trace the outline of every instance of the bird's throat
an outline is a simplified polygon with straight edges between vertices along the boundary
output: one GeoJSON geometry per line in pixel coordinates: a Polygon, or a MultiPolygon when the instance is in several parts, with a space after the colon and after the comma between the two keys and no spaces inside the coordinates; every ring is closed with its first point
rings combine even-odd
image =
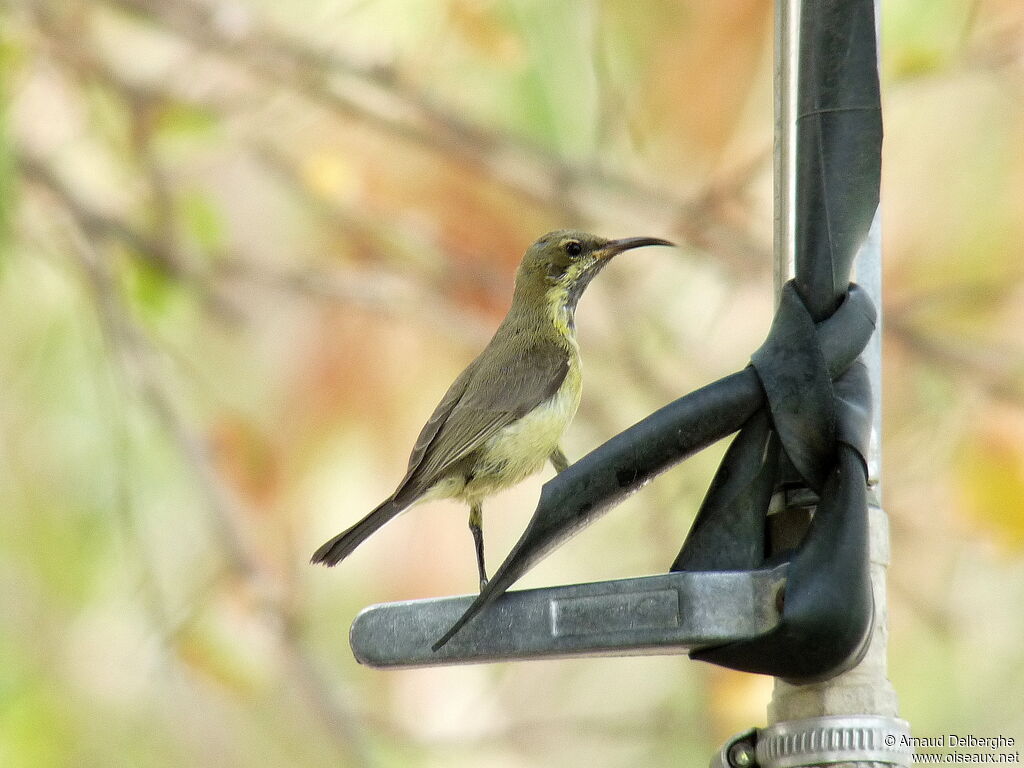
{"type": "Polygon", "coordinates": [[[546,294],[548,320],[552,325],[557,335],[575,347],[576,339],[574,316],[576,306],[579,296],[579,292],[574,293],[571,289],[561,285],[555,285],[546,294]]]}

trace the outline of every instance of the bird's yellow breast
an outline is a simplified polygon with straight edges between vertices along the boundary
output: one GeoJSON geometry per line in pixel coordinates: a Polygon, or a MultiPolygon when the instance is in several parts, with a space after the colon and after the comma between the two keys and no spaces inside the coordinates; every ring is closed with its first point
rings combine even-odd
{"type": "Polygon", "coordinates": [[[487,441],[474,468],[473,477],[464,487],[459,495],[470,502],[517,483],[540,470],[556,447],[566,428],[574,416],[579,405],[582,387],[581,367],[578,354],[574,350],[570,353],[568,370],[562,384],[553,396],[519,419],[504,428],[487,441]]]}

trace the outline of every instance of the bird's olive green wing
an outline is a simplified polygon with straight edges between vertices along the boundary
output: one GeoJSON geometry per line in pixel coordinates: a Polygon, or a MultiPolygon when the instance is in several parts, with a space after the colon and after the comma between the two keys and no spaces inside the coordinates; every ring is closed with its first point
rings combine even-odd
{"type": "Polygon", "coordinates": [[[453,465],[479,448],[492,436],[555,394],[564,380],[568,369],[568,354],[554,343],[529,346],[492,345],[456,380],[422,431],[410,461],[409,471],[395,495],[418,495],[435,483],[453,465]]]}
{"type": "Polygon", "coordinates": [[[407,469],[407,474],[400,488],[404,486],[410,475],[421,463],[427,450],[450,415],[452,411],[462,398],[480,358],[478,357],[459,375],[449,388],[422,429],[411,452],[407,469]]]}

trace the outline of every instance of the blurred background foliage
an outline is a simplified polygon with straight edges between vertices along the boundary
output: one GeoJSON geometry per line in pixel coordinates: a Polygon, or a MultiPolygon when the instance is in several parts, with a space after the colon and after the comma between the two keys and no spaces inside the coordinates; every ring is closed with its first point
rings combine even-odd
{"type": "MultiPolygon", "coordinates": [[[[771,2],[763,0],[706,3],[669,0],[442,0],[7,0],[0,4],[0,509],[0,766],[535,766],[701,765],[727,734],[763,721],[771,681],[672,658],[609,659],[382,673],[358,667],[346,647],[347,624],[366,603],[471,591],[475,570],[463,508],[432,503],[395,522],[334,572],[307,566],[310,551],[383,498],[400,476],[418,428],[454,375],[476,353],[507,307],[513,270],[527,244],[546,230],[576,225],[608,235],[672,237],[682,248],[631,253],[606,270],[585,297],[577,320],[588,373],[583,405],[565,446],[577,458],[662,403],[742,366],[764,336],[771,314],[771,2]]],[[[1024,735],[1024,341],[1024,5],[1017,0],[887,0],[883,5],[885,336],[885,503],[892,520],[891,674],[916,734],[1024,735]]],[[[674,558],[721,448],[671,471],[540,565],[523,586],[659,573],[674,558]]],[[[545,473],[488,505],[489,562],[496,565],[527,523],[545,473]]]]}

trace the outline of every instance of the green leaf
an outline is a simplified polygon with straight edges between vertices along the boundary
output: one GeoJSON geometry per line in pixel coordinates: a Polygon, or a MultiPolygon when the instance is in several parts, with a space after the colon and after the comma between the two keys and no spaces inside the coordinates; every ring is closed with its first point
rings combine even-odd
{"type": "Polygon", "coordinates": [[[882,70],[895,80],[940,72],[949,68],[963,53],[963,33],[969,21],[971,4],[956,0],[902,0],[901,2],[883,3],[883,26],[882,39],[885,43],[882,50],[886,60],[882,70]]]}
{"type": "Polygon", "coordinates": [[[183,288],[174,278],[159,267],[143,259],[133,257],[128,260],[122,274],[122,282],[125,293],[146,319],[155,320],[168,313],[172,305],[182,296],[183,288]]]}
{"type": "Polygon", "coordinates": [[[158,133],[163,136],[173,138],[194,139],[209,138],[214,134],[219,126],[219,119],[214,112],[201,106],[179,102],[169,102],[161,108],[156,121],[156,128],[158,133]]]}
{"type": "Polygon", "coordinates": [[[225,227],[223,214],[211,196],[203,190],[193,189],[183,194],[179,201],[180,215],[187,231],[205,252],[214,252],[221,250],[225,243],[225,227]]]}

